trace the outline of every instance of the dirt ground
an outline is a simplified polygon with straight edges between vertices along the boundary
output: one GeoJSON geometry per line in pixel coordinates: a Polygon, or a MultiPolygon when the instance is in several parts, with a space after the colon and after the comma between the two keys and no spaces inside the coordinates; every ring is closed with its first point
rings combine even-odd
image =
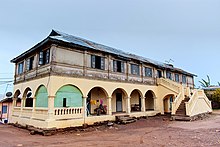
{"type": "Polygon", "coordinates": [[[113,127],[102,126],[93,128],[93,130],[89,131],[71,131],[59,133],[53,136],[31,135],[30,136],[29,131],[8,125],[0,125],[0,147],[62,147],[85,146],[100,146],[111,147],[115,146],[126,147],[130,146],[167,147],[175,147],[188,146],[197,147],[220,146],[220,111],[214,111],[209,117],[204,119],[190,122],[170,121],[167,117],[161,116],[150,117],[147,119],[141,119],[134,123],[125,125],[116,125],[113,127]]]}

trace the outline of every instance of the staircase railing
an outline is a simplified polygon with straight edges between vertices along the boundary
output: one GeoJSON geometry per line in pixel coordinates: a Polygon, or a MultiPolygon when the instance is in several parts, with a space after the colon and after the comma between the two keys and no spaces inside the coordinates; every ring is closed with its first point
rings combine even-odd
{"type": "Polygon", "coordinates": [[[189,101],[184,103],[186,104],[186,115],[191,116],[193,115],[192,112],[194,109],[196,105],[196,101],[197,102],[199,98],[203,98],[207,104],[210,109],[212,109],[211,105],[211,101],[209,101],[209,100],[205,94],[203,90],[201,90],[195,89],[192,96],[191,96],[189,101]]]}
{"type": "Polygon", "coordinates": [[[184,95],[183,91],[181,92],[180,92],[172,103],[172,114],[173,116],[176,112],[182,101],[183,99],[184,101],[184,95]]]}
{"type": "Polygon", "coordinates": [[[163,78],[157,78],[157,84],[160,85],[164,86],[165,87],[171,89],[169,90],[176,92],[174,93],[179,93],[182,85],[171,80],[163,78]]]}

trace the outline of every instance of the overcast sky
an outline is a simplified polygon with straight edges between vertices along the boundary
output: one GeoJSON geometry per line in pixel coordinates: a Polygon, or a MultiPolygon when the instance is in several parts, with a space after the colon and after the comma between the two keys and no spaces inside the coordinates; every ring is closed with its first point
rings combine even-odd
{"type": "MultiPolygon", "coordinates": [[[[197,74],[196,82],[207,75],[210,75],[212,84],[216,85],[220,80],[219,76],[220,70],[220,0],[127,0],[77,0],[39,0],[35,1],[25,0],[0,0],[0,61],[0,81],[4,81],[7,78],[13,78],[14,65],[10,63],[10,60],[33,46],[45,38],[50,32],[53,29],[77,36],[106,45],[139,55],[163,62],[172,58],[174,66],[179,67],[187,71],[197,74]]],[[[7,84],[0,85],[0,94],[4,94],[7,84]]],[[[12,91],[12,85],[8,85],[7,91],[12,91]]],[[[199,86],[198,82],[195,83],[199,86]]]]}

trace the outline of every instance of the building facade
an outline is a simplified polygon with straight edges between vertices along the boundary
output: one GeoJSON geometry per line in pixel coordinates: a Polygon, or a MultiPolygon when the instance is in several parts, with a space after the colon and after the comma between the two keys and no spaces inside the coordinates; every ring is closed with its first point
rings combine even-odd
{"type": "Polygon", "coordinates": [[[85,123],[90,124],[101,121],[114,120],[116,115],[121,115],[126,114],[137,117],[144,116],[153,116],[159,113],[170,113],[175,114],[182,100],[186,97],[192,97],[189,102],[187,112],[189,116],[210,111],[211,109],[209,102],[205,96],[203,91],[194,90],[194,77],[195,75],[173,66],[174,65],[166,64],[132,54],[126,53],[120,50],[109,47],[80,38],[57,31],[52,30],[48,37],[33,47],[12,60],[15,65],[14,87],[13,106],[11,121],[17,123],[31,125],[42,128],[50,128],[54,127],[61,128],[75,126],[79,126],[85,123]],[[198,95],[203,98],[201,102],[204,108],[195,110],[195,104],[198,100],[198,95]],[[101,104],[103,107],[101,114],[98,113],[101,104]]]}

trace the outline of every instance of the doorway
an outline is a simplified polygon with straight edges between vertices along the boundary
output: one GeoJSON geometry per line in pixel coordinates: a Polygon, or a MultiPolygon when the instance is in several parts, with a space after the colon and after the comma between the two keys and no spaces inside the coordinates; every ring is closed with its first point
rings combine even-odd
{"type": "Polygon", "coordinates": [[[122,93],[116,93],[116,112],[122,112],[122,93]]]}
{"type": "Polygon", "coordinates": [[[157,77],[160,78],[162,77],[162,71],[161,70],[157,70],[157,77]]]}

